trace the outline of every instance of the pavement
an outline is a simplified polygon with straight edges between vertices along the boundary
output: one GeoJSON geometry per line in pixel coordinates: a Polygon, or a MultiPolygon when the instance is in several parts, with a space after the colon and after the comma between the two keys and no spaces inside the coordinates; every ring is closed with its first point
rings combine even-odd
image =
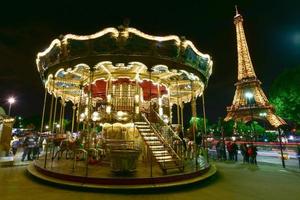
{"type": "Polygon", "coordinates": [[[133,191],[116,191],[112,192],[99,190],[89,190],[74,188],[64,188],[41,182],[27,174],[25,166],[7,167],[0,168],[0,192],[1,200],[24,200],[28,199],[33,200],[37,199],[50,200],[56,199],[89,200],[93,199],[110,200],[119,199],[126,200],[128,199],[133,200],[137,199],[150,200],[166,200],[170,199],[175,200],[179,199],[192,200],[196,199],[207,200],[228,200],[265,200],[269,199],[276,200],[298,200],[300,195],[299,187],[300,183],[300,173],[294,171],[286,170],[277,165],[270,165],[260,164],[257,166],[254,165],[230,162],[215,162],[218,169],[217,175],[203,182],[187,186],[164,190],[161,189],[133,191]]]}
{"type": "MultiPolygon", "coordinates": [[[[257,162],[263,164],[270,164],[277,165],[281,166],[282,164],[281,156],[280,152],[276,151],[272,151],[260,150],[256,153],[258,153],[257,158],[257,162]]],[[[287,159],[285,161],[286,168],[295,170],[299,172],[300,172],[300,164],[297,156],[295,152],[285,152],[283,153],[288,153],[287,159]]],[[[210,158],[215,159],[216,159],[216,150],[212,149],[209,149],[210,158]]],[[[242,162],[243,158],[240,151],[238,151],[238,161],[242,162]]],[[[227,151],[227,155],[228,157],[228,153],[227,151]]]]}

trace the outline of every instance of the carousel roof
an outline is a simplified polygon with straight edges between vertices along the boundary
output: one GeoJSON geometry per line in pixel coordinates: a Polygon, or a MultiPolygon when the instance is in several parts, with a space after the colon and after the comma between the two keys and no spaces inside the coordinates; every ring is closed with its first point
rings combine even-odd
{"type": "Polygon", "coordinates": [[[43,52],[38,53],[36,61],[37,68],[41,75],[43,80],[47,79],[47,76],[54,73],[61,68],[67,69],[72,68],[79,64],[85,64],[92,67],[96,65],[100,62],[110,61],[114,64],[119,63],[141,62],[149,68],[158,65],[165,65],[172,69],[185,70],[193,73],[200,77],[203,82],[207,83],[212,71],[212,61],[209,55],[201,53],[194,45],[191,41],[172,35],[163,37],[146,34],[134,28],[122,26],[118,28],[107,28],[94,34],[81,36],[79,35],[68,34],[58,39],[53,40],[50,46],[43,52]]]}
{"type": "Polygon", "coordinates": [[[144,99],[147,100],[157,97],[158,88],[160,95],[170,94],[170,99],[173,103],[178,102],[178,97],[184,102],[190,101],[192,89],[196,96],[201,95],[212,72],[212,61],[209,55],[203,54],[189,41],[174,35],[162,37],[149,35],[142,32],[136,29],[127,27],[120,27],[119,29],[113,28],[107,28],[99,32],[92,35],[82,36],[69,34],[54,40],[44,52],[38,53],[36,61],[38,70],[48,91],[56,96],[61,97],[67,101],[78,102],[81,95],[82,88],[86,94],[88,85],[92,84],[91,88],[93,97],[97,97],[101,99],[105,99],[106,94],[107,80],[130,83],[137,81],[144,92],[144,99]]]}

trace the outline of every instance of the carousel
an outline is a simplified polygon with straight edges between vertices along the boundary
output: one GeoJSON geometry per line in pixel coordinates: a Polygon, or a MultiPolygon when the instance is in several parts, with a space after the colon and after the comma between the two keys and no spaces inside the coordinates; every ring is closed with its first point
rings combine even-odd
{"type": "Polygon", "coordinates": [[[43,179],[66,184],[104,188],[145,188],[157,185],[164,187],[195,182],[215,173],[215,169],[196,150],[199,145],[195,143],[195,125],[191,130],[189,139],[179,134],[183,128],[184,114],[183,110],[184,104],[189,103],[192,113],[185,116],[196,117],[196,99],[202,95],[212,72],[212,61],[209,55],[201,53],[189,40],[173,35],[162,37],[146,34],[134,28],[123,26],[116,28],[108,28],[91,35],[78,35],[68,34],[52,41],[49,47],[44,51],[37,54],[36,64],[45,88],[45,92],[41,132],[48,131],[47,139],[42,156],[27,168],[30,173],[43,179]]]}

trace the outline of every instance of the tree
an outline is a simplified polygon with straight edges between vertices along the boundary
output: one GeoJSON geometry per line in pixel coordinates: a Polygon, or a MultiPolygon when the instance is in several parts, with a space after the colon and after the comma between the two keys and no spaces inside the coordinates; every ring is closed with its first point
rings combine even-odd
{"type": "MultiPolygon", "coordinates": [[[[193,126],[194,120],[196,124],[196,132],[200,131],[200,132],[204,133],[204,118],[198,117],[194,118],[196,117],[191,117],[190,121],[189,122],[190,128],[194,127],[193,126]]],[[[208,121],[206,118],[206,128],[208,125],[208,121]]]]}
{"type": "Polygon", "coordinates": [[[223,122],[223,126],[224,136],[232,136],[234,131],[234,124],[235,124],[234,120],[228,120],[230,121],[225,121],[223,122]]]}
{"type": "Polygon", "coordinates": [[[227,137],[231,136],[235,133],[246,138],[247,140],[252,138],[253,137],[260,137],[264,135],[265,131],[266,130],[255,121],[250,122],[246,124],[246,123],[239,121],[234,122],[234,120],[228,120],[230,121],[224,122],[222,124],[224,132],[224,136],[228,136],[227,137]]]}
{"type": "Polygon", "coordinates": [[[39,115],[35,115],[35,116],[28,117],[23,119],[23,124],[25,125],[22,125],[26,128],[37,130],[40,128],[41,124],[41,117],[39,115]]]}
{"type": "Polygon", "coordinates": [[[292,121],[299,125],[300,123],[300,77],[300,67],[296,67],[296,68],[289,69],[280,74],[273,82],[270,91],[270,102],[275,106],[276,112],[277,114],[285,119],[292,121]]]}

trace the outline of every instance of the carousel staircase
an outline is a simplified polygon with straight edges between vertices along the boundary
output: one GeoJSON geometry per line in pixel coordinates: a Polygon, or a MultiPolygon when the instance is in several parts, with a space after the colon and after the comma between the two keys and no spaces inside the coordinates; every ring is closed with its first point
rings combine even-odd
{"type": "Polygon", "coordinates": [[[177,169],[181,171],[183,171],[183,165],[179,157],[175,152],[170,145],[166,143],[158,131],[154,130],[154,128],[148,123],[144,121],[139,121],[141,122],[135,122],[135,125],[146,144],[150,150],[152,154],[153,157],[160,167],[165,174],[166,174],[168,170],[177,169]]]}

